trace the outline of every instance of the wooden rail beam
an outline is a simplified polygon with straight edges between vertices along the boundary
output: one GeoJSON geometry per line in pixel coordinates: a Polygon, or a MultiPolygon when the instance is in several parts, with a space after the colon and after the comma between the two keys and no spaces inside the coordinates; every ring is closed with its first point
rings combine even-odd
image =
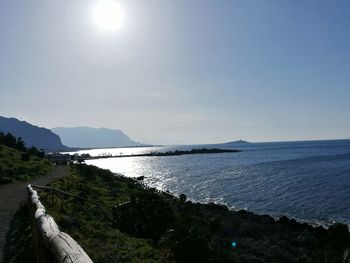
{"type": "Polygon", "coordinates": [[[67,234],[60,231],[57,224],[51,216],[47,214],[45,208],[40,202],[38,193],[29,185],[27,186],[28,198],[28,206],[30,211],[34,246],[37,262],[42,263],[46,262],[49,263],[53,262],[58,263],[92,263],[92,261],[78,243],[67,234]]]}

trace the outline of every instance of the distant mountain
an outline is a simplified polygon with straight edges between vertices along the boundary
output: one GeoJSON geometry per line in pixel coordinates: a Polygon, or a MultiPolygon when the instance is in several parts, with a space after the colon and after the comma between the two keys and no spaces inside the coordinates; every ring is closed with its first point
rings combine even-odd
{"type": "Polygon", "coordinates": [[[77,127],[69,128],[62,127],[52,128],[52,131],[60,136],[64,144],[72,147],[85,148],[98,148],[113,147],[136,146],[140,146],[141,144],[132,140],[124,133],[120,130],[117,130],[105,128],[77,127]]]}
{"type": "Polygon", "coordinates": [[[25,143],[27,148],[33,146],[47,150],[53,150],[57,151],[62,150],[68,150],[69,148],[63,145],[58,135],[54,134],[51,130],[33,125],[27,122],[18,120],[19,119],[2,117],[0,115],[0,132],[6,133],[10,133],[16,137],[21,137],[25,143]]]}

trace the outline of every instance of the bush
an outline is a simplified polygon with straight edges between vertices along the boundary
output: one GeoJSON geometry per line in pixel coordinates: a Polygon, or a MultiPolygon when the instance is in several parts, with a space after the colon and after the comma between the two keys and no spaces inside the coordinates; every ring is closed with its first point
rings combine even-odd
{"type": "Polygon", "coordinates": [[[210,232],[208,224],[203,220],[201,220],[195,217],[187,217],[185,216],[178,221],[174,234],[169,240],[176,259],[182,262],[208,262],[208,260],[212,255],[211,242],[212,236],[210,232]]]}
{"type": "Polygon", "coordinates": [[[158,241],[162,234],[164,234],[174,222],[174,212],[171,206],[162,198],[160,196],[153,193],[143,192],[134,194],[131,198],[132,202],[121,208],[117,211],[116,227],[125,232],[140,237],[147,238],[151,238],[158,241]]]}

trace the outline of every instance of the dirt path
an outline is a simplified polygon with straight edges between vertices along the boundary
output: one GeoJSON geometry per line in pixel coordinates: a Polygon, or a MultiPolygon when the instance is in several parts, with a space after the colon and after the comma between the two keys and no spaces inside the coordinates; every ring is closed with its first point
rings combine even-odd
{"type": "Polygon", "coordinates": [[[5,245],[5,238],[10,226],[11,221],[21,202],[26,201],[26,186],[29,184],[36,184],[45,185],[56,179],[63,177],[69,174],[69,167],[65,166],[56,166],[51,173],[47,176],[42,177],[34,179],[30,181],[15,184],[11,184],[5,185],[0,186],[0,262],[2,262],[4,245],[5,245]]]}

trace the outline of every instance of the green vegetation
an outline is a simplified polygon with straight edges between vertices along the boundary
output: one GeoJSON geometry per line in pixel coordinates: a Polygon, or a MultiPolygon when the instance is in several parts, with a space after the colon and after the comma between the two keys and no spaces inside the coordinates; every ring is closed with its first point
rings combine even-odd
{"type": "Polygon", "coordinates": [[[51,170],[51,166],[48,160],[37,157],[31,156],[30,161],[22,161],[21,156],[23,152],[10,148],[6,146],[0,145],[0,184],[4,184],[19,181],[25,181],[35,177],[45,175],[51,170]]]}
{"type": "Polygon", "coordinates": [[[328,230],[321,227],[316,228],[282,217],[277,221],[266,215],[261,216],[245,211],[230,211],[224,206],[213,204],[202,204],[186,201],[186,195],[181,195],[179,199],[167,193],[151,189],[136,181],[93,166],[79,165],[73,167],[71,175],[53,182],[51,186],[76,195],[80,198],[62,195],[58,198],[39,190],[40,196],[49,213],[53,215],[60,227],[78,241],[94,262],[288,262],[326,262],[331,263],[340,262],[350,246],[350,235],[346,226],[337,223],[328,230]],[[231,246],[234,240],[238,246],[231,246]]]}
{"type": "Polygon", "coordinates": [[[6,146],[10,148],[16,149],[23,152],[27,151],[27,149],[25,146],[25,144],[21,137],[18,138],[18,139],[15,137],[10,133],[5,134],[1,132],[0,133],[0,145],[2,145],[6,146]]]}
{"type": "Polygon", "coordinates": [[[15,137],[10,134],[6,135],[0,132],[0,184],[11,183],[17,181],[23,181],[39,176],[47,174],[50,170],[51,166],[48,160],[44,159],[40,152],[34,147],[27,149],[24,143],[21,138],[16,139],[15,137]],[[23,154],[27,158],[23,159],[23,154]]]}
{"type": "Polygon", "coordinates": [[[95,263],[98,262],[165,262],[165,255],[168,251],[159,249],[159,248],[152,239],[139,238],[122,232],[116,228],[113,218],[116,210],[111,207],[128,201],[132,193],[136,194],[142,191],[143,187],[130,179],[122,177],[115,179],[112,173],[107,170],[101,170],[93,166],[79,165],[74,168],[70,176],[57,180],[49,185],[101,204],[100,208],[84,199],[75,199],[75,203],[69,195],[63,199],[55,198],[52,206],[52,198],[51,194],[40,191],[41,200],[49,212],[55,219],[61,229],[71,235],[85,250],[95,263]],[[67,202],[70,198],[72,202],[67,202]]]}

